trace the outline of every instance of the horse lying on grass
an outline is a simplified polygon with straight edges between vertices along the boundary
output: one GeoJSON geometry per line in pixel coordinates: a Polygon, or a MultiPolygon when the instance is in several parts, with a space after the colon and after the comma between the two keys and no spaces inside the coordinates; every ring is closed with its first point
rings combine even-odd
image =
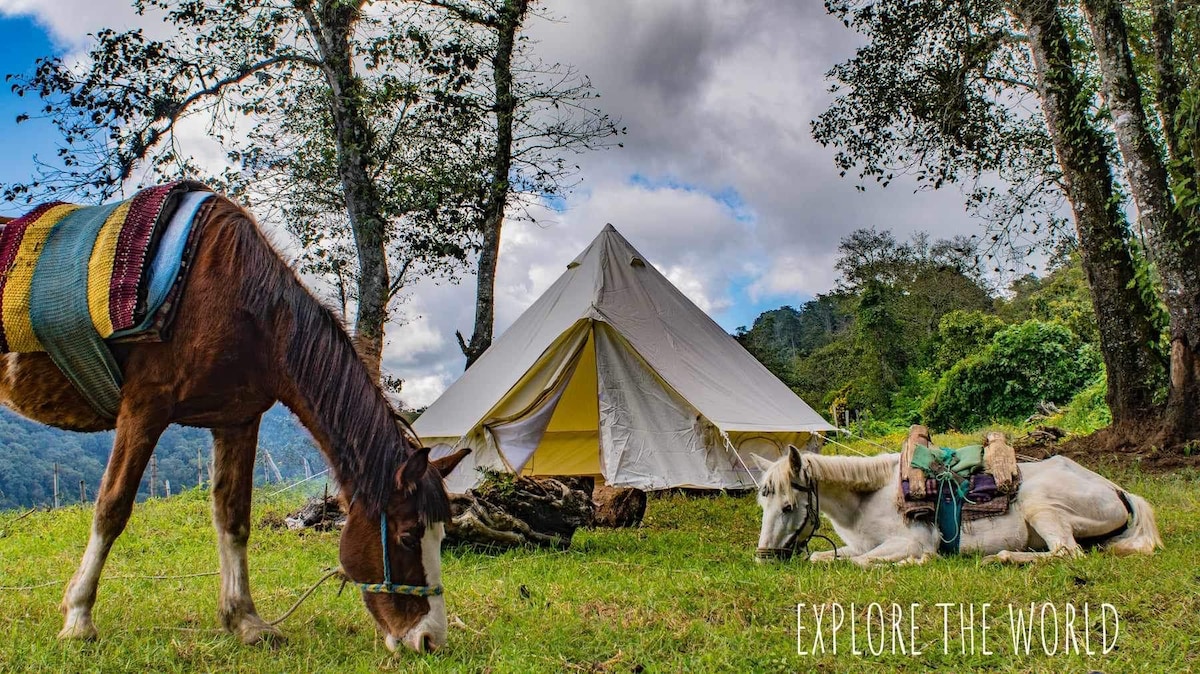
{"type": "MultiPolygon", "coordinates": [[[[795,550],[805,548],[818,527],[820,513],[826,513],[844,544],[832,550],[811,554],[811,561],[847,559],[865,567],[877,563],[923,563],[937,554],[940,533],[932,522],[907,521],[897,507],[896,495],[899,488],[899,454],[893,453],[867,457],[830,456],[801,452],[791,445],[785,456],[767,468],[757,497],[763,512],[757,559],[790,557],[795,550]]],[[[1152,554],[1162,543],[1151,506],[1144,499],[1121,489],[1116,484],[1064,457],[1057,456],[1040,462],[1021,464],[1022,484],[1007,514],[962,524],[960,552],[985,554],[984,561],[1025,563],[1053,557],[1082,555],[1084,544],[1122,554],[1152,554]]]]}
{"type": "Polygon", "coordinates": [[[221,624],[248,644],[280,636],[277,629],[260,618],[250,594],[247,557],[253,472],[260,416],[278,400],[294,411],[325,454],[350,505],[338,555],[344,573],[362,588],[365,605],[393,651],[401,643],[417,651],[431,650],[446,642],[446,621],[440,574],[440,545],[450,508],[442,479],[466,452],[435,461],[399,428],[390,406],[360,360],[342,324],[306,290],[286,263],[278,257],[247,212],[222,197],[210,197],[211,205],[194,220],[197,236],[189,276],[178,301],[171,337],[165,342],[109,344],[123,379],[115,422],[98,413],[44,352],[0,354],[0,401],[28,418],[79,432],[117,429],[114,444],[97,497],[91,535],[80,566],[66,589],[62,607],[66,621],[59,638],[92,639],[98,635],[91,616],[101,572],[112,545],[128,523],[140,480],[160,435],[170,423],[209,428],[213,437],[212,499],[220,563],[218,614],[221,624]]]}

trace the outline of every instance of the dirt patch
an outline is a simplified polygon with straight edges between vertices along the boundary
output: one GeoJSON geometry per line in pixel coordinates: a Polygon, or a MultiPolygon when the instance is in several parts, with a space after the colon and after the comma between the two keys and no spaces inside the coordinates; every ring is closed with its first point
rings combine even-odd
{"type": "Polygon", "coordinates": [[[1091,468],[1109,467],[1125,469],[1136,467],[1148,473],[1166,473],[1188,468],[1200,468],[1200,445],[1191,451],[1184,447],[1169,449],[1161,449],[1161,432],[1157,422],[1147,422],[1140,424],[1128,424],[1121,427],[1108,427],[1085,436],[1080,436],[1054,441],[1031,434],[1026,442],[1017,441],[1017,450],[1020,454],[1040,459],[1055,455],[1063,455],[1091,468]]]}

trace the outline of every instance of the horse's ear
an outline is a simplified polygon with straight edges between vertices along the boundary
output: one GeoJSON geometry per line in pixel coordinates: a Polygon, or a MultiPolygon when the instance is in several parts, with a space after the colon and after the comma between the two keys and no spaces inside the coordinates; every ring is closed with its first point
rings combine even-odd
{"type": "Polygon", "coordinates": [[[430,462],[443,478],[449,475],[455,468],[472,450],[468,447],[464,447],[447,456],[436,459],[430,462]]]}
{"type": "Polygon", "coordinates": [[[761,470],[765,471],[769,469],[773,466],[774,462],[756,453],[750,453],[749,456],[752,462],[761,470]]]}
{"type": "Polygon", "coordinates": [[[416,484],[425,474],[430,466],[429,457],[429,448],[422,447],[413,451],[396,473],[395,482],[397,489],[403,490],[416,484]]]}
{"type": "Polygon", "coordinates": [[[802,472],[801,451],[793,445],[789,444],[787,451],[790,464],[794,473],[798,473],[802,472]]]}

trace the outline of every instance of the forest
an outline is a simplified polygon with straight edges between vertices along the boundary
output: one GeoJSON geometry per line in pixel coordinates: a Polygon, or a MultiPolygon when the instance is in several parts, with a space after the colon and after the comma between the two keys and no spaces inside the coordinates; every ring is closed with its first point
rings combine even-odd
{"type": "Polygon", "coordinates": [[[761,314],[752,326],[740,328],[735,336],[752,354],[827,418],[843,423],[848,417],[861,432],[879,436],[920,422],[942,430],[972,431],[994,423],[1019,424],[1042,411],[1066,408],[1064,422],[1071,430],[1090,431],[1112,421],[1105,403],[1106,384],[1091,299],[1077,254],[1065,251],[1042,276],[1026,273],[999,289],[984,269],[972,239],[932,240],[923,233],[901,242],[888,230],[861,229],[842,239],[837,266],[841,276],[837,287],[797,308],[786,306],[761,314]]]}
{"type": "MultiPolygon", "coordinates": [[[[0,407],[0,505],[0,509],[53,505],[55,463],[59,470],[60,506],[80,503],[80,481],[85,489],[85,502],[90,504],[95,497],[113,442],[113,432],[79,433],[64,431],[35,422],[0,407]]],[[[255,484],[262,485],[296,481],[325,470],[325,461],[307,433],[289,411],[277,405],[263,415],[255,471],[255,484]]],[[[200,480],[209,484],[212,441],[210,433],[203,429],[172,426],[162,436],[155,451],[157,480],[154,491],[157,496],[165,496],[168,482],[172,494],[195,488],[200,480]]],[[[151,496],[151,471],[147,470],[138,489],[138,500],[151,496]]]]}

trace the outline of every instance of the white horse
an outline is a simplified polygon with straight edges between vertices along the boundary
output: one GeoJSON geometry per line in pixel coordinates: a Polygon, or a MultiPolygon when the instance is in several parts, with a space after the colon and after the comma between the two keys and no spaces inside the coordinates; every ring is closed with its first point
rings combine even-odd
{"type": "MultiPolygon", "coordinates": [[[[757,558],[788,557],[795,548],[804,547],[819,525],[819,511],[826,514],[845,545],[811,555],[811,561],[847,559],[865,567],[875,563],[923,563],[937,553],[940,535],[933,523],[907,521],[897,507],[899,453],[865,457],[832,456],[801,452],[791,445],[785,457],[767,466],[757,500],[764,511],[757,558]]],[[[960,550],[965,553],[983,553],[986,561],[1024,563],[1052,557],[1082,555],[1084,545],[1103,548],[1118,554],[1150,554],[1163,545],[1151,506],[1143,498],[1126,492],[1110,481],[1067,458],[1058,456],[1039,462],[1021,464],[1022,484],[1006,515],[962,523],[960,550]]]]}

